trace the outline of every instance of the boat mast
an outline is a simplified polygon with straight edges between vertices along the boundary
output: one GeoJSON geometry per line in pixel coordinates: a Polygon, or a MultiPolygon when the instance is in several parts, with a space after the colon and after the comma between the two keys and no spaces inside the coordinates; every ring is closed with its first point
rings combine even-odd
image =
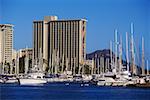
{"type": "Polygon", "coordinates": [[[64,55],[63,53],[62,59],[62,63],[61,67],[62,65],[61,72],[62,73],[63,73],[64,65],[64,55]]]}
{"type": "Polygon", "coordinates": [[[98,66],[97,69],[98,67],[97,74],[100,74],[99,68],[100,64],[99,62],[99,58],[97,58],[97,64],[98,66]]]}
{"type": "Polygon", "coordinates": [[[142,36],[142,75],[145,75],[145,67],[144,69],[145,63],[145,62],[144,58],[145,60],[144,55],[144,38],[142,36]]]}
{"type": "Polygon", "coordinates": [[[106,68],[105,72],[109,72],[109,58],[106,58],[106,68]]]}
{"type": "Polygon", "coordinates": [[[77,74],[76,73],[76,58],[74,58],[74,64],[73,71],[73,75],[77,74]]]}
{"type": "Polygon", "coordinates": [[[26,46],[25,53],[25,74],[27,74],[29,65],[29,58],[28,51],[26,50],[28,50],[26,46]]]}
{"type": "Polygon", "coordinates": [[[112,70],[113,68],[113,64],[114,66],[112,59],[113,59],[112,56],[112,41],[110,41],[110,66],[112,70]]]}
{"type": "Polygon", "coordinates": [[[16,63],[15,67],[16,66],[15,70],[15,74],[18,75],[19,73],[19,54],[17,52],[16,59],[15,65],[16,63]]]}
{"type": "Polygon", "coordinates": [[[82,69],[81,72],[82,70],[81,74],[84,75],[84,62],[83,60],[81,66],[82,69]]]}
{"type": "Polygon", "coordinates": [[[121,72],[122,68],[122,36],[120,34],[120,38],[119,49],[119,74],[121,72]]]}
{"type": "Polygon", "coordinates": [[[94,58],[92,58],[92,66],[91,71],[91,75],[93,75],[94,63],[94,58]]]}
{"type": "Polygon", "coordinates": [[[103,75],[105,71],[104,66],[104,57],[102,55],[100,58],[100,62],[101,72],[103,75]]]}
{"type": "Polygon", "coordinates": [[[114,67],[115,75],[117,71],[117,50],[118,52],[117,47],[117,43],[118,45],[117,38],[117,32],[118,34],[117,30],[116,28],[115,33],[115,67],[114,65],[115,69],[114,67]]]}
{"type": "Polygon", "coordinates": [[[59,51],[57,49],[57,53],[55,57],[56,66],[55,67],[55,74],[58,74],[59,60],[59,51]]]}
{"type": "Polygon", "coordinates": [[[129,62],[128,49],[128,33],[126,31],[126,60],[127,64],[126,65],[128,73],[129,71],[129,62]]]}
{"type": "Polygon", "coordinates": [[[32,67],[31,70],[34,66],[35,64],[34,60],[35,62],[34,55],[34,49],[32,47],[32,67]]]}
{"type": "Polygon", "coordinates": [[[134,42],[133,38],[134,40],[133,35],[133,23],[131,23],[131,72],[134,74],[136,74],[135,59],[134,48],[134,42]]]}
{"type": "Polygon", "coordinates": [[[148,59],[147,62],[147,75],[149,75],[149,70],[148,59]]]}
{"type": "Polygon", "coordinates": [[[51,69],[53,75],[54,73],[55,61],[55,50],[53,50],[52,57],[52,64],[51,69]]]}
{"type": "Polygon", "coordinates": [[[51,56],[50,54],[49,61],[49,71],[47,72],[52,73],[52,64],[51,60],[51,56]]]}
{"type": "Polygon", "coordinates": [[[68,65],[69,63],[68,58],[66,58],[66,73],[68,70],[68,65]]]}
{"type": "Polygon", "coordinates": [[[42,71],[43,73],[43,59],[42,48],[40,48],[40,52],[39,56],[40,54],[39,60],[39,64],[38,65],[39,71],[42,71]]]}
{"type": "Polygon", "coordinates": [[[10,62],[10,74],[12,74],[13,68],[12,59],[10,62]]]}
{"type": "MultiPolygon", "coordinates": [[[[72,68],[73,70],[73,64],[72,66],[73,60],[72,56],[71,59],[70,66],[71,64],[70,70],[72,74],[73,72],[72,68]]],[[[83,67],[82,70],[83,72],[83,67]]]]}
{"type": "Polygon", "coordinates": [[[97,54],[95,54],[94,63],[94,74],[96,74],[96,64],[97,54]]]}

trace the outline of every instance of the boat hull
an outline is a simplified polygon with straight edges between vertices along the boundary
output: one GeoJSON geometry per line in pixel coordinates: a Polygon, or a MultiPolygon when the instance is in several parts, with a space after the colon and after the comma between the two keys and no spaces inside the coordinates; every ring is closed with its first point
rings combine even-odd
{"type": "Polygon", "coordinates": [[[6,83],[18,83],[18,80],[16,79],[10,79],[5,82],[6,83]]]}
{"type": "Polygon", "coordinates": [[[48,82],[44,79],[20,79],[20,85],[30,85],[43,84],[47,83],[48,82]]]}

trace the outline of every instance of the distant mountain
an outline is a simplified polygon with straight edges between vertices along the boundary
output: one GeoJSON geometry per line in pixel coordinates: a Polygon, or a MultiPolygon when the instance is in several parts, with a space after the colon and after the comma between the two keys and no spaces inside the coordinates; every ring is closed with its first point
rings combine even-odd
{"type": "Polygon", "coordinates": [[[100,58],[98,57],[110,58],[110,50],[109,49],[106,49],[102,50],[97,50],[93,52],[86,55],[86,59],[90,59],[93,60],[91,59],[97,57],[100,58]]]}

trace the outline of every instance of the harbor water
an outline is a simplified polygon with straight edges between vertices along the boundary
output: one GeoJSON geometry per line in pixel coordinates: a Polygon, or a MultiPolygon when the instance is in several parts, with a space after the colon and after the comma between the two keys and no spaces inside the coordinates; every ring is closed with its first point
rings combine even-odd
{"type": "Polygon", "coordinates": [[[47,83],[47,84],[35,86],[21,86],[18,84],[0,84],[0,100],[150,100],[150,88],[144,88],[126,87],[107,87],[101,86],[103,87],[92,85],[85,85],[77,83],[72,83],[68,84],[64,83],[47,83]]]}

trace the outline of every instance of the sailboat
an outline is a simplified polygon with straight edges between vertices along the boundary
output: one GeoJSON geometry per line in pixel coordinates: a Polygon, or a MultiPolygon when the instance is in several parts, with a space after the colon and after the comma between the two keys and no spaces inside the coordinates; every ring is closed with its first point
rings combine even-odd
{"type": "MultiPolygon", "coordinates": [[[[19,81],[20,85],[35,85],[47,83],[46,79],[44,77],[45,75],[43,71],[42,70],[43,61],[41,49],[40,50],[40,58],[38,64],[36,63],[31,70],[31,72],[27,74],[24,78],[20,78],[19,81]]],[[[27,65],[26,67],[28,67],[27,65]]]]}

